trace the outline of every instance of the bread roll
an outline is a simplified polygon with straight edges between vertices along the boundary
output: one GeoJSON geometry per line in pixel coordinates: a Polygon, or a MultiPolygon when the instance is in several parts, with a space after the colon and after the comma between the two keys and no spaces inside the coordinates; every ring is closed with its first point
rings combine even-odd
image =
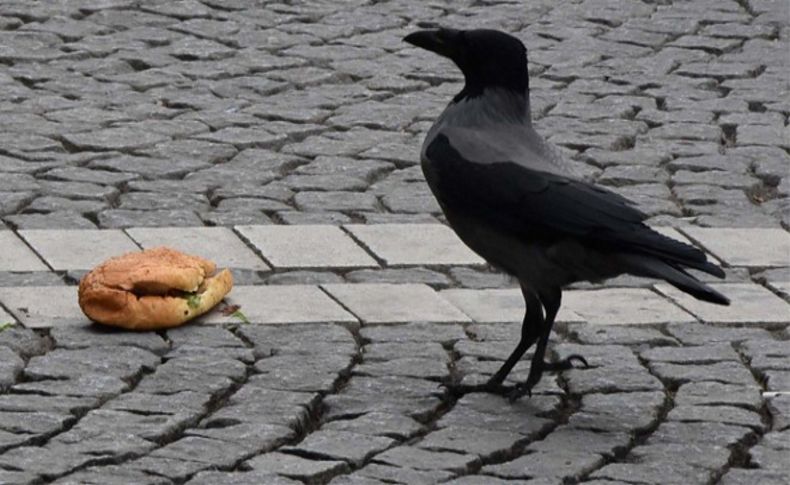
{"type": "Polygon", "coordinates": [[[83,312],[91,319],[102,324],[136,330],[164,329],[178,326],[210,310],[231,290],[233,282],[231,272],[227,268],[215,275],[216,266],[212,261],[182,253],[166,247],[159,247],[139,252],[126,254],[106,261],[83,277],[79,286],[79,304],[83,312]]]}

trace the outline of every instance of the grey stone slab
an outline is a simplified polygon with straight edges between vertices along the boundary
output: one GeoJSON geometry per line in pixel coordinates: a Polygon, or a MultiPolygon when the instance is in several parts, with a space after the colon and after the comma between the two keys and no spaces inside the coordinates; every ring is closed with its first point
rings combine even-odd
{"type": "Polygon", "coordinates": [[[248,471],[244,472],[240,471],[234,472],[206,471],[202,471],[185,483],[188,485],[258,485],[262,484],[271,485],[298,485],[303,482],[296,481],[264,471],[248,471]]]}
{"type": "MultiPolygon", "coordinates": [[[[236,286],[225,299],[227,305],[239,305],[241,311],[250,323],[258,324],[305,323],[341,322],[357,322],[356,318],[323,292],[317,286],[305,285],[289,285],[285,286],[236,286]]],[[[244,323],[232,315],[225,315],[217,308],[204,316],[200,317],[198,321],[211,324],[244,323]]]]}
{"type": "Polygon", "coordinates": [[[358,471],[355,475],[379,480],[385,483],[424,484],[428,484],[441,483],[455,475],[451,472],[440,470],[418,470],[413,468],[383,465],[373,463],[366,466],[358,471]]]}
{"type": "Polygon", "coordinates": [[[409,323],[411,324],[388,326],[379,326],[365,327],[361,329],[361,333],[364,338],[374,342],[392,342],[396,343],[417,342],[428,342],[453,343],[467,338],[462,327],[456,324],[409,323]]]}
{"type": "Polygon", "coordinates": [[[409,357],[416,358],[416,357],[429,359],[442,362],[449,362],[450,358],[446,350],[439,343],[433,342],[409,342],[405,343],[372,343],[364,346],[364,362],[386,361],[399,358],[409,357]]]}
{"type": "MultiPolygon", "coordinates": [[[[479,290],[462,288],[444,290],[439,293],[441,297],[452,303],[476,322],[483,323],[520,322],[524,319],[525,307],[523,295],[519,289],[487,289],[479,290]]],[[[561,307],[556,319],[557,322],[566,323],[575,323],[584,322],[583,318],[571,310],[561,307]]]]}
{"type": "Polygon", "coordinates": [[[115,127],[86,133],[76,133],[64,135],[64,139],[69,143],[80,149],[91,150],[125,150],[142,148],[154,145],[159,142],[166,141],[169,137],[148,131],[126,127],[115,127]]]}
{"type": "Polygon", "coordinates": [[[790,265],[790,233],[782,229],[764,228],[751,228],[747,229],[731,228],[710,228],[688,227],[680,229],[687,235],[698,242],[720,260],[731,266],[764,267],[786,266],[790,265]]]}
{"type": "Polygon", "coordinates": [[[631,392],[597,393],[583,395],[581,410],[570,417],[568,424],[577,428],[602,431],[625,432],[643,431],[654,427],[659,421],[662,409],[665,404],[665,397],[662,391],[657,390],[650,392],[631,392]]]}
{"type": "Polygon", "coordinates": [[[46,396],[30,394],[8,394],[6,395],[0,395],[0,411],[29,412],[64,413],[82,413],[99,405],[99,400],[95,398],[85,397],[51,396],[46,396]]]}
{"type": "Polygon", "coordinates": [[[618,392],[639,391],[658,390],[663,389],[661,382],[647,371],[631,367],[615,368],[617,369],[602,367],[589,369],[573,369],[565,373],[568,383],[568,387],[574,394],[584,394],[594,392],[618,392]]]}
{"type": "Polygon", "coordinates": [[[57,327],[50,330],[50,335],[54,340],[58,348],[65,349],[82,349],[109,346],[125,346],[138,347],[160,355],[165,353],[169,347],[168,343],[161,337],[154,333],[146,333],[127,331],[97,326],[79,326],[62,328],[57,327]]]}
{"type": "Polygon", "coordinates": [[[243,445],[247,448],[253,450],[257,453],[263,453],[271,451],[294,439],[295,433],[293,429],[284,426],[262,423],[239,423],[239,424],[221,427],[201,428],[190,428],[184,433],[191,436],[199,436],[243,445]]]}
{"type": "Polygon", "coordinates": [[[350,468],[346,462],[334,460],[310,460],[298,456],[276,452],[256,456],[245,463],[255,471],[263,471],[301,480],[307,480],[315,482],[324,482],[336,475],[348,472],[350,468]]]}
{"type": "Polygon", "coordinates": [[[769,370],[763,372],[767,381],[766,386],[769,391],[780,392],[786,392],[790,391],[790,371],[779,371],[769,370]]]}
{"type": "Polygon", "coordinates": [[[542,477],[553,477],[571,479],[584,475],[595,469],[603,463],[603,456],[591,453],[574,453],[563,451],[553,451],[551,452],[535,452],[505,463],[492,465],[487,465],[482,468],[483,473],[489,474],[508,479],[542,477]]]}
{"type": "Polygon", "coordinates": [[[27,378],[37,380],[50,378],[55,379],[80,378],[86,375],[95,374],[114,376],[128,381],[137,376],[144,371],[151,371],[162,361],[159,357],[145,350],[133,347],[95,347],[97,348],[70,350],[64,349],[56,349],[41,356],[32,357],[25,369],[27,378]]]}
{"type": "Polygon", "coordinates": [[[323,459],[342,460],[348,462],[354,466],[359,466],[375,455],[398,443],[393,439],[381,436],[363,435],[346,431],[320,430],[310,434],[296,446],[283,448],[284,452],[296,452],[302,455],[313,456],[323,459]]]}
{"type": "Polygon", "coordinates": [[[449,426],[427,434],[417,445],[418,447],[438,451],[451,451],[478,455],[483,460],[496,460],[508,457],[512,454],[517,446],[526,440],[525,436],[516,432],[499,431],[476,427],[470,424],[470,426],[449,426]]]}
{"type": "Polygon", "coordinates": [[[409,357],[403,357],[380,362],[361,363],[354,368],[354,374],[372,376],[377,376],[392,375],[414,377],[437,380],[443,379],[449,377],[450,372],[443,360],[437,360],[429,358],[409,357]]]}
{"type": "Polygon", "coordinates": [[[640,355],[644,359],[650,362],[666,362],[682,364],[704,364],[725,361],[733,361],[740,362],[740,358],[731,345],[723,343],[705,346],[685,347],[657,347],[643,351],[640,355]]]}
{"type": "Polygon", "coordinates": [[[423,427],[420,423],[410,417],[397,414],[378,412],[372,412],[353,419],[344,419],[332,421],[322,425],[321,429],[329,431],[345,431],[359,434],[390,437],[399,440],[404,440],[410,438],[420,432],[423,427]]]}
{"type": "MultiPolygon", "coordinates": [[[[24,358],[29,358],[33,356],[42,354],[50,349],[50,342],[33,331],[22,327],[18,325],[14,325],[4,329],[0,334],[0,347],[8,347],[24,358]]],[[[8,321],[3,322],[8,323],[8,321]]]]}
{"type": "Polygon", "coordinates": [[[591,324],[612,325],[657,324],[672,322],[690,322],[695,321],[694,317],[677,306],[670,301],[647,289],[637,288],[609,288],[597,290],[575,290],[564,292],[563,297],[563,307],[572,311],[591,324]]]}
{"type": "Polygon", "coordinates": [[[125,468],[133,470],[138,470],[143,472],[147,475],[152,475],[166,477],[176,482],[183,482],[186,478],[195,474],[201,471],[213,468],[212,465],[203,462],[146,456],[135,460],[131,461],[124,464],[125,468]]]}
{"type": "Polygon", "coordinates": [[[108,375],[85,374],[76,378],[66,380],[56,379],[36,380],[38,381],[20,383],[13,386],[12,390],[16,392],[58,396],[93,397],[103,400],[112,398],[129,389],[129,384],[117,377],[108,375]]]}
{"type": "Polygon", "coordinates": [[[374,462],[387,464],[399,467],[411,468],[419,470],[444,470],[457,473],[463,473],[468,472],[471,468],[479,465],[479,459],[476,455],[455,453],[440,451],[435,451],[411,447],[402,446],[393,448],[378,455],[374,458],[374,462]]]}
{"type": "Polygon", "coordinates": [[[655,285],[656,289],[669,297],[679,305],[706,323],[728,324],[739,325],[750,324],[770,327],[779,325],[783,326],[790,321],[790,304],[760,285],[745,283],[719,283],[709,285],[732,300],[730,306],[713,305],[696,299],[666,284],[655,285]]]}
{"type": "Polygon", "coordinates": [[[438,296],[436,292],[426,285],[416,284],[397,285],[385,284],[329,284],[322,287],[365,323],[374,323],[437,322],[467,322],[471,320],[467,316],[438,296]]]}
{"type": "Polygon", "coordinates": [[[604,326],[581,324],[569,326],[569,330],[576,340],[584,344],[593,345],[601,345],[605,344],[620,345],[646,345],[650,346],[669,345],[679,345],[678,341],[657,329],[646,327],[620,326],[604,326]]]}
{"type": "Polygon", "coordinates": [[[111,410],[126,411],[142,414],[177,414],[198,416],[204,412],[210,400],[210,395],[206,393],[200,393],[191,391],[175,392],[171,394],[151,394],[143,392],[133,391],[119,396],[106,404],[106,408],[111,410]]]}
{"type": "Polygon", "coordinates": [[[183,428],[194,422],[195,418],[191,416],[178,414],[168,415],[144,415],[128,412],[103,409],[94,409],[87,414],[70,430],[83,436],[100,436],[108,433],[121,435],[133,435],[151,441],[155,441],[174,438],[183,428]]]}
{"type": "Polygon", "coordinates": [[[724,405],[737,406],[755,411],[759,411],[763,404],[759,387],[754,386],[729,385],[716,382],[692,382],[681,385],[675,396],[675,402],[676,406],[693,405],[724,405]]]}
{"type": "Polygon", "coordinates": [[[747,386],[751,386],[755,384],[754,378],[749,370],[743,365],[739,363],[728,361],[711,364],[701,365],[683,365],[664,363],[651,363],[650,368],[652,372],[664,380],[681,383],[704,381],[712,381],[727,384],[734,384],[747,386]]]}
{"type": "Polygon", "coordinates": [[[245,325],[238,329],[239,334],[254,345],[255,356],[259,358],[273,356],[292,355],[307,355],[330,354],[337,358],[345,356],[350,358],[358,353],[357,346],[353,336],[344,326],[333,324],[308,324],[295,326],[263,326],[245,325]]]}
{"type": "Polygon", "coordinates": [[[17,272],[26,271],[48,271],[47,267],[30,248],[11,231],[2,231],[0,234],[0,271],[13,271],[17,272]]]}
{"type": "Polygon", "coordinates": [[[29,446],[24,446],[7,451],[0,456],[0,465],[14,469],[50,477],[63,475],[93,460],[91,456],[65,450],[54,450],[47,447],[29,446]]]}
{"type": "Polygon", "coordinates": [[[121,465],[108,465],[91,467],[72,473],[53,482],[58,485],[125,485],[131,483],[138,485],[172,485],[173,482],[166,478],[161,476],[156,476],[147,474],[141,471],[126,468],[121,465]]]}
{"type": "Polygon", "coordinates": [[[4,470],[0,470],[0,481],[5,484],[12,485],[28,485],[33,484],[41,480],[41,476],[34,473],[17,471],[4,470]]]}
{"type": "Polygon", "coordinates": [[[115,209],[110,209],[99,212],[98,217],[100,227],[107,229],[119,229],[133,227],[198,227],[204,225],[197,213],[193,210],[183,209],[141,210],[115,209]]]}
{"type": "Polygon", "coordinates": [[[345,274],[346,280],[352,283],[390,283],[394,284],[415,283],[423,283],[435,287],[448,287],[451,283],[450,278],[441,272],[425,268],[390,268],[378,270],[367,269],[355,270],[345,274]]]}
{"type": "Polygon", "coordinates": [[[720,485],[738,485],[750,483],[758,483],[762,485],[785,485],[790,484],[790,478],[785,472],[757,469],[730,468],[721,478],[720,485]]]}
{"type": "Polygon", "coordinates": [[[143,249],[164,245],[186,253],[195,255],[212,260],[220,267],[241,268],[265,271],[270,269],[268,265],[242,242],[229,228],[217,227],[195,227],[191,228],[135,228],[127,229],[126,233],[134,239],[143,249]]]}
{"type": "Polygon", "coordinates": [[[726,447],[713,444],[691,444],[661,443],[659,444],[641,445],[634,448],[629,452],[638,462],[647,462],[682,463],[715,471],[724,467],[730,459],[730,451],[726,447]]]}
{"type": "Polygon", "coordinates": [[[430,266],[449,265],[482,265],[486,262],[462,243],[449,227],[439,224],[378,224],[376,225],[348,225],[344,226],[353,236],[369,249],[388,266],[397,266],[420,265],[430,266]]]}
{"type": "Polygon", "coordinates": [[[576,428],[568,425],[563,425],[558,427],[542,440],[534,442],[528,445],[527,450],[549,452],[560,450],[577,453],[594,453],[611,457],[627,449],[631,442],[630,433],[606,431],[599,431],[576,428]]]}
{"type": "Polygon", "coordinates": [[[224,468],[233,466],[254,453],[254,449],[250,446],[198,436],[186,436],[153,451],[149,456],[159,458],[166,458],[200,462],[224,468]]]}
{"type": "Polygon", "coordinates": [[[35,271],[33,272],[0,272],[0,286],[60,286],[66,284],[62,276],[53,272],[35,271]]]}
{"type": "Polygon", "coordinates": [[[722,342],[737,342],[752,339],[769,339],[770,335],[767,330],[761,328],[747,327],[720,327],[708,325],[700,323],[694,324],[684,324],[671,324],[667,326],[667,331],[679,340],[686,345],[704,345],[709,343],[722,342]]]}
{"type": "Polygon", "coordinates": [[[25,326],[31,328],[46,328],[56,326],[84,325],[89,324],[88,318],[82,313],[77,301],[77,288],[73,286],[47,286],[43,287],[0,287],[0,303],[9,310],[14,317],[25,326]]]}
{"type": "Polygon", "coordinates": [[[553,422],[542,417],[553,414],[558,408],[560,401],[557,396],[537,395],[527,400],[522,400],[509,404],[506,398],[500,396],[479,394],[468,394],[459,399],[455,407],[441,418],[438,423],[438,427],[453,426],[470,426],[492,430],[516,432],[533,439],[553,426],[553,422]]]}
{"type": "Polygon", "coordinates": [[[255,364],[255,368],[260,374],[253,377],[248,383],[267,388],[296,391],[335,392],[337,383],[341,376],[347,375],[349,370],[353,363],[351,355],[326,355],[317,353],[312,355],[297,354],[293,355],[275,355],[268,358],[262,359],[255,364]]]}
{"type": "Polygon", "coordinates": [[[590,477],[596,479],[604,479],[613,480],[617,483],[623,482],[632,483],[635,476],[639,484],[670,485],[692,485],[709,483],[710,477],[710,472],[704,469],[678,463],[673,463],[671,467],[666,463],[647,463],[643,464],[621,463],[611,463],[592,473],[590,477]]]}
{"type": "Polygon", "coordinates": [[[764,425],[759,414],[755,412],[732,406],[692,406],[680,405],[673,408],[667,416],[667,421],[694,422],[715,422],[750,427],[758,431],[764,429],[764,425]]]}
{"type": "Polygon", "coordinates": [[[12,315],[7,312],[0,306],[0,323],[2,326],[4,331],[16,325],[17,321],[12,315]]]}
{"type": "Polygon", "coordinates": [[[6,431],[12,433],[24,433],[34,435],[51,434],[64,429],[66,425],[74,419],[73,415],[60,413],[38,412],[20,412],[4,411],[0,413],[0,430],[6,431]]]}
{"type": "Polygon", "coordinates": [[[107,259],[129,252],[141,250],[127,235],[118,230],[64,230],[32,229],[19,231],[19,235],[55,270],[87,270],[91,269],[107,259]]]}
{"type": "Polygon", "coordinates": [[[336,226],[314,225],[312,226],[237,226],[237,231],[257,249],[271,265],[277,268],[322,268],[337,267],[342,268],[365,267],[378,267],[376,261],[336,226]]]}
{"type": "Polygon", "coordinates": [[[0,389],[6,389],[15,383],[25,365],[25,363],[17,354],[7,347],[0,347],[0,389]]]}

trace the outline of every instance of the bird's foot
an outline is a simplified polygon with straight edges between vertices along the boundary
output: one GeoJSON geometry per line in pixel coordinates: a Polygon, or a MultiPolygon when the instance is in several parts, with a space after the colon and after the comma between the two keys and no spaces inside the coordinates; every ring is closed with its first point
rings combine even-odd
{"type": "Polygon", "coordinates": [[[578,354],[572,354],[564,359],[554,362],[542,362],[541,365],[531,369],[527,379],[524,383],[517,385],[512,391],[507,394],[508,399],[513,402],[525,395],[531,397],[532,393],[532,389],[540,380],[544,371],[561,371],[575,368],[572,362],[578,362],[584,368],[590,368],[589,364],[585,358],[578,354]]]}
{"type": "Polygon", "coordinates": [[[582,356],[578,354],[572,354],[561,360],[554,362],[544,362],[542,366],[542,371],[561,371],[576,368],[573,364],[573,362],[577,362],[582,366],[579,368],[589,368],[590,366],[587,360],[582,356]]]}
{"type": "Polygon", "coordinates": [[[481,384],[443,384],[442,387],[446,389],[451,395],[460,396],[470,393],[488,393],[502,396],[506,396],[515,390],[515,386],[506,386],[499,383],[486,382],[481,384]]]}

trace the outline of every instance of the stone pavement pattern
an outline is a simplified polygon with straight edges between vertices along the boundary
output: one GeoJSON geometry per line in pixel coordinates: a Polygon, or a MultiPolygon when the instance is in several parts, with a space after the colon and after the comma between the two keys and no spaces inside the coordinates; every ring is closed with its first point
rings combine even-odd
{"type": "MultiPolygon", "coordinates": [[[[790,444],[790,243],[788,97],[788,8],[786,0],[443,2],[250,2],[243,0],[1,1],[0,6],[0,321],[0,477],[0,483],[119,484],[454,483],[459,484],[788,483],[790,444]],[[553,354],[583,353],[595,367],[545,377],[535,397],[513,404],[484,394],[452,399],[437,384],[486,379],[514,346],[523,305],[512,281],[488,269],[444,228],[418,167],[419,144],[432,121],[460,86],[455,66],[400,41],[419,22],[504,29],[522,37],[529,49],[533,107],[538,129],[575,161],[579,172],[630,197],[672,236],[691,240],[727,266],[728,279],[717,286],[737,303],[726,309],[696,303],[669,287],[633,278],[618,278],[605,288],[582,284],[567,292],[553,354]],[[109,333],[88,325],[75,304],[75,285],[82,273],[107,256],[164,243],[212,258],[233,269],[237,285],[228,301],[240,304],[250,324],[214,311],[199,324],[161,333],[109,333]]],[[[523,380],[529,367],[519,363],[512,379],[523,380]]]]}
{"type": "Polygon", "coordinates": [[[463,28],[484,26],[514,32],[529,48],[533,112],[539,130],[575,160],[579,172],[632,198],[658,223],[732,227],[790,224],[788,42],[787,0],[702,0],[667,2],[616,0],[493,2],[345,1],[282,2],[231,0],[75,0],[70,2],[3,0],[0,9],[0,219],[15,229],[210,225],[432,221],[440,214],[417,166],[419,147],[429,125],[459,88],[460,75],[451,63],[400,41],[422,21],[463,28]]]}
{"type": "MultiPolygon", "coordinates": [[[[576,352],[588,357],[593,368],[545,376],[532,398],[513,403],[483,393],[456,398],[444,393],[441,382],[481,382],[492,374],[511,351],[520,332],[523,302],[512,281],[491,271],[442,224],[319,225],[109,229],[4,231],[0,253],[14,256],[0,260],[0,448],[0,483],[117,484],[416,483],[653,483],[787,483],[790,424],[790,234],[783,229],[683,228],[665,233],[690,238],[728,267],[728,280],[715,286],[734,301],[730,308],[702,305],[665,285],[638,278],[621,278],[605,289],[583,286],[566,291],[551,350],[557,358],[576,352]],[[237,284],[225,303],[240,306],[244,319],[217,309],[186,327],[155,333],[112,332],[89,324],[76,304],[76,280],[106,255],[79,250],[88,240],[114,254],[164,243],[211,257],[234,272],[237,284]],[[743,245],[750,236],[762,245],[743,245]]],[[[510,383],[525,380],[528,368],[526,361],[515,366],[510,383]]]]}

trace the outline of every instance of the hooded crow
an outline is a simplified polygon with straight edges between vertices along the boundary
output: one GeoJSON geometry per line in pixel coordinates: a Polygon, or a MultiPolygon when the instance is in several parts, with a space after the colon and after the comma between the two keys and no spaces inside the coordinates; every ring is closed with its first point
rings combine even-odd
{"type": "Polygon", "coordinates": [[[429,131],[420,152],[423,172],[451,227],[465,244],[493,265],[518,278],[526,306],[519,343],[501,368],[483,385],[451,385],[450,390],[459,393],[481,391],[507,395],[514,399],[529,393],[545,371],[572,369],[574,361],[587,367],[585,358],[576,354],[557,362],[545,362],[546,345],[561,302],[562,287],[577,281],[599,281],[625,273],[664,280],[700,300],[726,305],[730,300],[685,271],[690,267],[721,278],[725,276],[721,268],[708,262],[703,251],[655,232],[642,222],[648,217],[622,196],[579,178],[561,154],[532,128],[526,50],[521,41],[507,33],[491,30],[458,30],[443,28],[413,32],[403,40],[451,59],[463,72],[465,83],[429,131]],[[513,387],[503,386],[504,379],[533,343],[537,345],[526,382],[513,387]]]}

